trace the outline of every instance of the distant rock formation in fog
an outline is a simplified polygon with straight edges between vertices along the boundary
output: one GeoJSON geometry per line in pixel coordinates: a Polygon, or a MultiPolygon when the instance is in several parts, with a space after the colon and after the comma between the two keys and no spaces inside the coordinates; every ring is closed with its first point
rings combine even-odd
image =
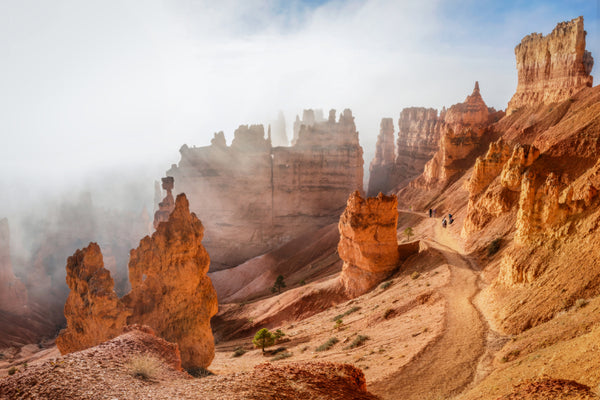
{"type": "Polygon", "coordinates": [[[167,175],[174,177],[177,190],[189,194],[191,208],[206,223],[205,245],[211,256],[211,271],[232,267],[275,248],[304,233],[336,221],[349,194],[356,190],[362,191],[363,169],[362,147],[360,146],[352,112],[346,109],[336,122],[336,110],[331,110],[327,121],[322,120],[322,114],[307,109],[304,116],[310,124],[300,124],[294,146],[288,147],[272,147],[269,142],[262,125],[240,126],[236,131],[231,146],[225,146],[223,133],[216,134],[211,146],[196,148],[185,145],[180,149],[181,157],[180,163],[167,171],[167,175]]]}
{"type": "Polygon", "coordinates": [[[559,23],[549,35],[545,36],[539,33],[533,33],[523,38],[520,44],[515,47],[515,51],[518,74],[518,84],[516,92],[508,104],[507,114],[511,114],[520,107],[554,103],[566,100],[585,87],[592,87],[593,78],[590,74],[593,66],[593,59],[591,53],[585,49],[586,43],[583,16],[570,21],[559,23]]]}
{"type": "Polygon", "coordinates": [[[286,123],[284,115],[282,111],[279,111],[277,119],[271,123],[271,139],[273,147],[284,146],[288,146],[289,142],[286,131],[286,123]]]}
{"type": "Polygon", "coordinates": [[[8,219],[4,218],[0,220],[0,310],[21,315],[27,311],[26,307],[28,298],[26,289],[22,282],[14,275],[10,254],[10,232],[8,219]]]}
{"type": "Polygon", "coordinates": [[[173,177],[169,176],[162,178],[162,189],[166,190],[166,195],[164,199],[160,202],[158,204],[159,209],[155,212],[153,225],[154,225],[155,230],[161,222],[169,221],[169,216],[175,207],[175,203],[172,191],[174,187],[174,181],[173,177]]]}

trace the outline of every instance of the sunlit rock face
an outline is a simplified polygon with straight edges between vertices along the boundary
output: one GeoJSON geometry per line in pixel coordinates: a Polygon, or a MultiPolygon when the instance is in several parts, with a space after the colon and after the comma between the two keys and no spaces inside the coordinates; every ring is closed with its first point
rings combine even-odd
{"type": "Polygon", "coordinates": [[[340,280],[349,296],[355,297],[365,293],[384,279],[394,270],[398,267],[400,259],[396,234],[398,214],[397,207],[397,199],[395,195],[387,196],[381,194],[376,197],[364,198],[356,191],[348,199],[346,208],[339,221],[340,241],[338,245],[338,252],[340,257],[344,262],[340,280]]]}
{"type": "Polygon", "coordinates": [[[481,143],[488,126],[500,118],[504,114],[487,107],[481,96],[478,82],[476,82],[472,94],[467,96],[465,102],[453,105],[444,115],[444,122],[441,128],[442,133],[439,143],[439,148],[431,160],[425,165],[423,175],[411,184],[415,186],[428,189],[437,185],[443,185],[460,172],[465,170],[470,166],[469,159],[481,143]]]}
{"type": "Polygon", "coordinates": [[[523,106],[546,104],[563,101],[587,86],[592,88],[593,78],[590,74],[593,66],[593,59],[591,53],[585,49],[586,45],[583,17],[579,17],[567,22],[562,22],[557,25],[550,35],[544,36],[538,33],[531,34],[523,38],[520,44],[516,46],[515,53],[517,61],[518,79],[517,89],[509,103],[507,113],[511,113],[523,106]]]}
{"type": "Polygon", "coordinates": [[[394,126],[392,118],[382,118],[380,126],[380,132],[377,139],[375,156],[370,165],[369,170],[369,181],[367,195],[372,196],[377,195],[379,192],[386,193],[392,188],[391,182],[395,161],[394,126]]]}
{"type": "Polygon", "coordinates": [[[57,348],[64,354],[88,348],[96,345],[119,335],[126,324],[126,320],[129,313],[114,291],[114,282],[108,270],[104,268],[103,258],[98,244],[90,243],[88,247],[76,251],[67,261],[67,283],[71,291],[65,304],[64,311],[67,322],[67,328],[61,331],[56,340],[57,348]]]}
{"type": "Polygon", "coordinates": [[[10,254],[10,233],[8,220],[5,218],[0,220],[0,310],[18,314],[23,314],[27,312],[27,290],[21,281],[14,275],[10,254]]]}
{"type": "Polygon", "coordinates": [[[129,266],[129,275],[132,291],[122,299],[132,313],[127,320],[128,324],[136,324],[147,325],[154,329],[157,335],[171,342],[177,343],[181,352],[182,364],[184,368],[207,367],[214,357],[214,340],[210,325],[210,318],[217,313],[218,306],[216,293],[210,280],[207,276],[210,260],[207,252],[201,243],[204,232],[202,224],[195,214],[189,212],[189,204],[185,194],[178,194],[174,209],[167,222],[161,223],[153,234],[142,239],[138,248],[131,251],[129,266]]]}
{"type": "Polygon", "coordinates": [[[336,122],[336,113],[332,109],[327,120],[323,119],[321,113],[307,112],[298,128],[295,144],[290,147],[272,147],[261,125],[241,126],[236,132],[231,146],[227,146],[221,134],[217,134],[211,146],[197,148],[181,147],[181,161],[166,173],[174,178],[177,191],[188,193],[191,199],[190,208],[204,221],[206,229],[205,245],[211,256],[211,270],[218,270],[238,265],[251,258],[264,253],[300,235],[335,221],[344,205],[348,195],[355,190],[362,190],[363,170],[362,150],[351,111],[346,109],[336,122]]]}

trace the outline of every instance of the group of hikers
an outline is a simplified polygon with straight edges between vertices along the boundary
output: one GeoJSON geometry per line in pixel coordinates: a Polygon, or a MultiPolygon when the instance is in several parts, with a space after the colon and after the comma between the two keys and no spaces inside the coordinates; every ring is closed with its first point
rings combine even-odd
{"type": "MultiPolygon", "coordinates": [[[[442,220],[442,227],[445,228],[446,228],[448,224],[452,224],[454,221],[452,214],[449,213],[448,216],[448,221],[444,215],[444,218],[442,220]]],[[[429,212],[429,217],[431,218],[436,216],[437,209],[431,209],[430,207],[429,212]]]]}

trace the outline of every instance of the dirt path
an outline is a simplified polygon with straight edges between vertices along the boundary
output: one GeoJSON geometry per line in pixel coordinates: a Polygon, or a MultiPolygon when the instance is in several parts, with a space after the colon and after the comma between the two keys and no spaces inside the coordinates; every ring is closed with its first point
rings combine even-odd
{"type": "Polygon", "coordinates": [[[421,225],[426,227],[426,239],[422,239],[430,246],[441,252],[446,259],[451,271],[451,278],[449,284],[440,290],[447,304],[447,313],[444,332],[437,341],[433,342],[420,354],[402,369],[385,380],[369,386],[369,390],[385,399],[446,399],[460,393],[474,380],[480,359],[485,354],[488,329],[487,323],[472,302],[479,289],[477,272],[473,268],[473,261],[459,253],[460,245],[454,239],[447,229],[442,229],[439,218],[426,221],[421,225]]]}

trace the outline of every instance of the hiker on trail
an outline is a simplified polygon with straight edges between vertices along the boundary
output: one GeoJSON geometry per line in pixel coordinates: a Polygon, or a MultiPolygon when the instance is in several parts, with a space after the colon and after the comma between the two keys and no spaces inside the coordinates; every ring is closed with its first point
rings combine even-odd
{"type": "Polygon", "coordinates": [[[433,211],[430,207],[429,212],[429,216],[431,219],[433,212],[433,211]]]}
{"type": "Polygon", "coordinates": [[[446,228],[447,224],[446,218],[444,216],[444,219],[442,221],[442,227],[445,228],[446,228]]]}
{"type": "Polygon", "coordinates": [[[449,220],[449,224],[452,224],[454,220],[452,214],[448,214],[449,220]]]}

